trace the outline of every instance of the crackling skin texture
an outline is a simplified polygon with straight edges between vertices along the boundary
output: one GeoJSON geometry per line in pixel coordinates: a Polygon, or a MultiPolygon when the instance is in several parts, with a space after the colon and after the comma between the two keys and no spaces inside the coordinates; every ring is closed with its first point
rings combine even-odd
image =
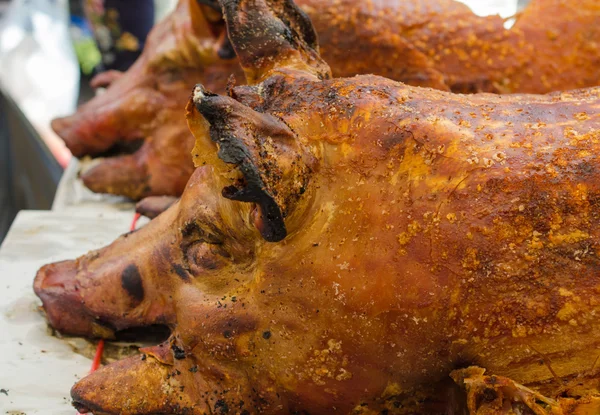
{"type": "MultiPolygon", "coordinates": [[[[526,92],[539,93],[598,85],[600,7],[596,1],[534,0],[518,18],[513,29],[505,30],[499,16],[478,17],[463,4],[450,0],[391,1],[387,0],[358,1],[354,0],[300,0],[299,5],[312,19],[320,38],[321,54],[331,67],[334,76],[340,77],[371,73],[414,85],[458,92],[526,92]]],[[[54,120],[53,127],[76,157],[108,155],[101,163],[82,173],[83,183],[94,192],[120,194],[136,200],[153,195],[179,196],[193,170],[189,155],[194,143],[183,122],[182,107],[193,85],[200,82],[213,92],[224,93],[228,77],[233,73],[241,83],[243,76],[226,34],[223,20],[212,1],[180,0],[176,11],[152,31],[142,56],[130,70],[123,74],[112,72],[100,75],[93,81],[93,86],[108,86],[108,91],[81,107],[73,116],[54,120]],[[141,149],[130,145],[142,141],[141,149]]]]}
{"type": "Polygon", "coordinates": [[[594,414],[598,412],[600,279],[598,232],[600,221],[600,88],[541,95],[460,95],[407,85],[373,75],[334,79],[318,53],[310,23],[289,0],[239,0],[222,2],[231,42],[252,85],[232,87],[224,97],[197,85],[185,112],[196,141],[193,153],[197,167],[180,200],[145,227],[76,260],[47,265],[39,271],[34,284],[51,324],[67,334],[106,336],[128,327],[165,323],[173,330],[168,342],[141,350],[142,354],[107,366],[77,382],[71,393],[77,409],[97,414],[307,414],[594,414]]]}

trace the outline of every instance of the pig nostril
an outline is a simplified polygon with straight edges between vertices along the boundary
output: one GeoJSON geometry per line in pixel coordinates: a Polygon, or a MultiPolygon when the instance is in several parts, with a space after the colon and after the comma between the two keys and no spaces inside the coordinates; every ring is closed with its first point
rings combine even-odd
{"type": "Polygon", "coordinates": [[[74,277],[77,272],[77,265],[75,261],[64,261],[47,265],[39,270],[34,283],[34,288],[37,294],[45,290],[57,288],[64,288],[69,285],[75,285],[75,281],[74,277]]]}
{"type": "Polygon", "coordinates": [[[57,330],[66,334],[83,335],[92,335],[102,337],[110,337],[112,331],[100,326],[90,314],[82,300],[76,275],[78,274],[78,261],[64,261],[44,266],[38,271],[34,284],[34,291],[42,301],[46,317],[50,325],[57,330]]]}

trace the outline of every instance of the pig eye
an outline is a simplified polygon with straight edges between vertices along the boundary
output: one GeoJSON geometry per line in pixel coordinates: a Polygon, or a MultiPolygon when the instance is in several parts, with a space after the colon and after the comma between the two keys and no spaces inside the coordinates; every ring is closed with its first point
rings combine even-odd
{"type": "Polygon", "coordinates": [[[208,271],[219,269],[225,267],[230,261],[230,256],[223,244],[222,239],[218,235],[217,230],[210,229],[210,225],[202,226],[195,222],[191,222],[182,227],[182,237],[181,248],[183,252],[185,264],[185,270],[193,276],[197,276],[208,271]]]}
{"type": "Polygon", "coordinates": [[[203,242],[199,242],[190,246],[186,252],[186,256],[189,268],[193,275],[197,275],[200,273],[223,268],[229,261],[230,257],[221,245],[217,245],[203,242]]]}

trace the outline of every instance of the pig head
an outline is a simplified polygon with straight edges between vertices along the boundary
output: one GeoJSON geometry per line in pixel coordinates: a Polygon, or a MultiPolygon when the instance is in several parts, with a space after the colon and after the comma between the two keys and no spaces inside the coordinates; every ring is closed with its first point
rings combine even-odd
{"type": "Polygon", "coordinates": [[[598,241],[600,188],[600,90],[596,88],[549,95],[460,95],[409,86],[373,75],[331,80],[329,69],[317,52],[314,32],[307,17],[290,0],[238,0],[221,2],[231,42],[251,85],[230,88],[226,97],[196,85],[185,114],[196,140],[193,155],[197,169],[185,189],[182,199],[145,227],[77,260],[46,266],[37,273],[35,288],[53,325],[66,332],[100,336],[125,327],[162,323],[171,326],[172,337],[160,346],[144,349],[141,355],[108,366],[84,378],[71,390],[76,408],[101,414],[314,413],[474,413],[586,414],[598,410],[597,348],[599,344],[600,266],[598,241]],[[469,390],[462,402],[452,379],[469,390]]]}

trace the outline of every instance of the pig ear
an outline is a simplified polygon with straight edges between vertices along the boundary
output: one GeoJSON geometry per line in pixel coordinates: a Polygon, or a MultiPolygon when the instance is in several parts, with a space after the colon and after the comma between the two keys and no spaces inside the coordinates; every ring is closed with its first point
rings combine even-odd
{"type": "Polygon", "coordinates": [[[199,148],[208,149],[207,154],[214,153],[216,143],[218,160],[214,158],[208,161],[215,169],[220,170],[221,176],[229,178],[222,192],[223,196],[232,200],[254,203],[256,208],[252,214],[252,220],[264,239],[270,242],[276,242],[285,238],[288,233],[286,218],[290,218],[309,187],[316,160],[308,147],[304,146],[284,122],[271,115],[257,112],[232,98],[211,93],[198,84],[187,108],[188,125],[197,139],[195,152],[200,154],[199,148]]]}
{"type": "Polygon", "coordinates": [[[229,38],[244,70],[249,84],[259,83],[276,71],[287,68],[308,73],[320,79],[325,79],[331,76],[329,67],[321,58],[318,51],[318,44],[316,32],[308,16],[290,0],[219,0],[227,26],[229,38]]]}

